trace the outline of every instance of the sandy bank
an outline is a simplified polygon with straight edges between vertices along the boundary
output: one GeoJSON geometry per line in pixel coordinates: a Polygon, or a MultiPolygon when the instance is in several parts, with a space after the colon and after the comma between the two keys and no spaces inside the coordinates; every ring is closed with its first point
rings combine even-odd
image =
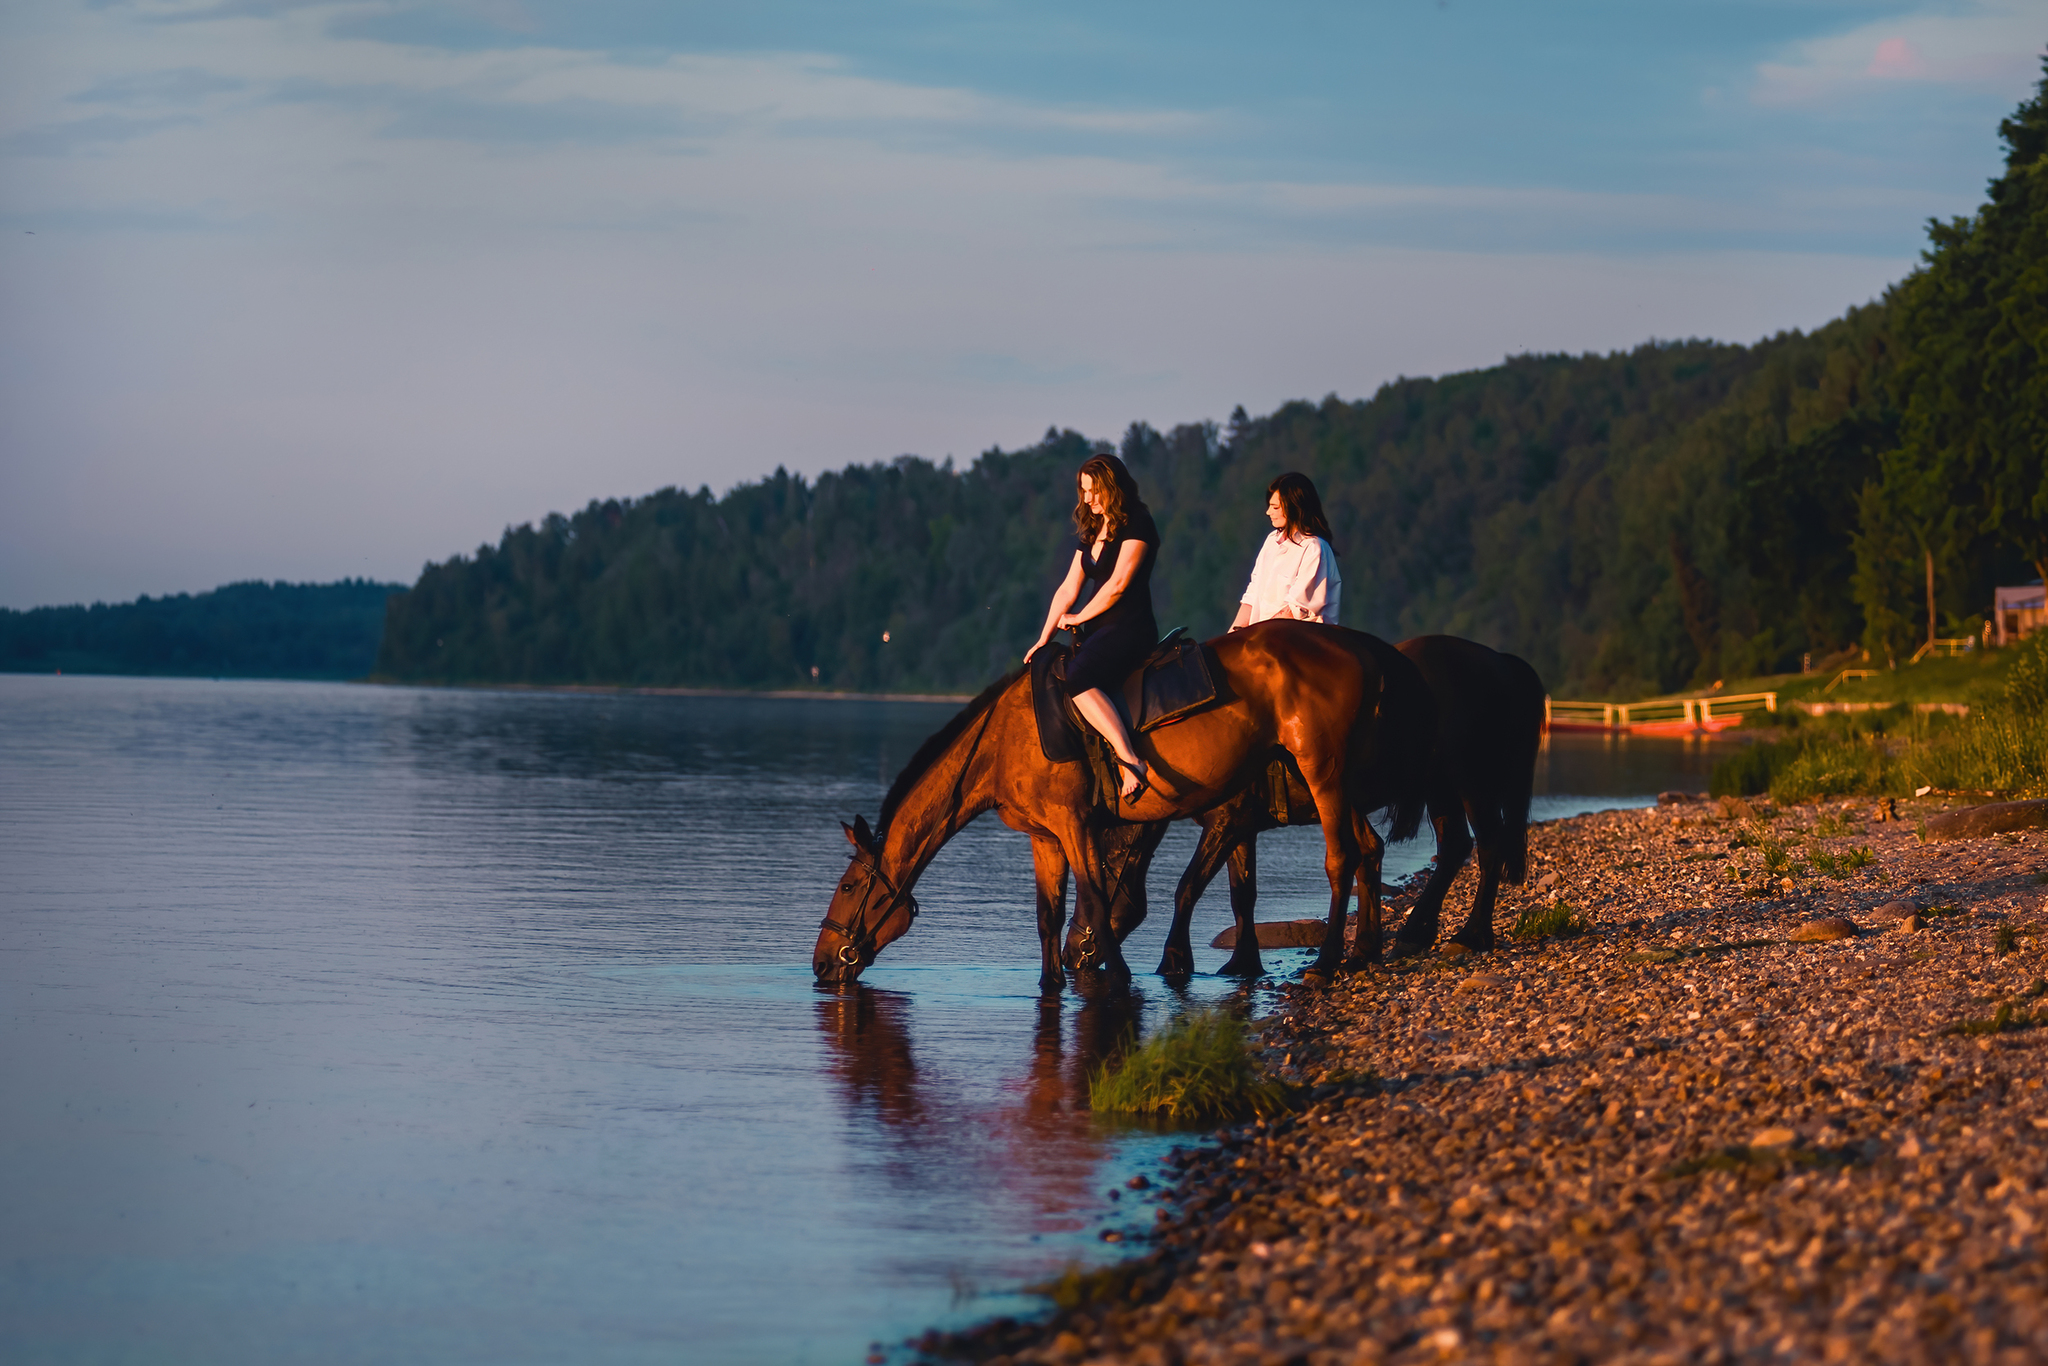
{"type": "MultiPolygon", "coordinates": [[[[1292,987],[1264,1034],[1273,1062],[1320,1097],[1305,1113],[1271,1125],[1232,1128],[1171,1171],[1153,1247],[1092,1286],[1098,1299],[1039,1323],[924,1340],[930,1359],[1146,1363],[1890,1361],[2019,1363],[2048,1361],[2048,1005],[2048,831],[1924,845],[1914,827],[1941,804],[1900,802],[1898,822],[1872,822],[1869,803],[1790,809],[1753,823],[1701,806],[1577,817],[1532,832],[1532,885],[1507,897],[1499,924],[1539,901],[1538,876],[1585,913],[1590,934],[1507,947],[1481,960],[1437,957],[1321,990],[1292,987]],[[1975,1035],[1946,1032],[2004,1005],[2009,1026],[2041,1009],[2044,1027],[1975,1035]],[[1837,916],[1860,928],[1854,937],[1798,943],[1800,927],[1837,916]],[[1903,898],[1923,908],[1919,929],[1893,919],[1903,898]]],[[[1469,901],[1469,870],[1450,904],[1469,901]]]]}

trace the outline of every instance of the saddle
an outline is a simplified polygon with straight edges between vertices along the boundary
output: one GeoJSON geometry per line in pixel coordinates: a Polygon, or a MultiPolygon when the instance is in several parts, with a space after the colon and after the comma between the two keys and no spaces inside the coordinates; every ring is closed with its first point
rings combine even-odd
{"type": "MultiPolygon", "coordinates": [[[[1214,702],[1218,694],[1208,648],[1189,638],[1184,627],[1173,630],[1158,644],[1143,665],[1110,694],[1129,730],[1143,734],[1170,724],[1214,702]]],[[[1113,805],[1119,786],[1107,745],[1081,720],[1068,693],[1064,673],[1073,648],[1054,644],[1034,657],[1031,666],[1032,695],[1042,754],[1051,763],[1089,762],[1096,788],[1113,805]]]]}

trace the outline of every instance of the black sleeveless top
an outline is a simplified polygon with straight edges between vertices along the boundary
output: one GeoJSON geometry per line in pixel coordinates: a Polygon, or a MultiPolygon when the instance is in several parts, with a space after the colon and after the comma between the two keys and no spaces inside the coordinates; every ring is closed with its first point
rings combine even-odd
{"type": "Polygon", "coordinates": [[[1151,552],[1143,558],[1118,602],[1105,612],[1084,624],[1089,633],[1105,632],[1128,625],[1141,627],[1156,639],[1157,631],[1150,592],[1150,582],[1161,539],[1149,510],[1141,505],[1128,511],[1121,529],[1104,547],[1099,559],[1092,557],[1093,541],[1076,535],[1073,542],[1078,551],[1086,585],[1083,598],[1074,610],[1082,610],[1112,577],[1126,541],[1138,541],[1151,547],[1151,552]]]}

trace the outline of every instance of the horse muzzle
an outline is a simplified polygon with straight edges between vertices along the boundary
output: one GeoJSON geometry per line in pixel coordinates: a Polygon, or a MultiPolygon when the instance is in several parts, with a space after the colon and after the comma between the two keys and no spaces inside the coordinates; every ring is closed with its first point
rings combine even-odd
{"type": "Polygon", "coordinates": [[[841,945],[836,951],[820,951],[814,959],[814,974],[820,983],[844,983],[856,980],[866,966],[857,948],[850,943],[841,945]]]}

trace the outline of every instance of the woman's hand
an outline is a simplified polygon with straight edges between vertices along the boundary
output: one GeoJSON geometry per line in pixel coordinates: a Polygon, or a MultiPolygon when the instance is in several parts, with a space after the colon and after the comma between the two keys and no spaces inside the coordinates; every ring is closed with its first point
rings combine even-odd
{"type": "Polygon", "coordinates": [[[1066,629],[1070,630],[1079,625],[1083,624],[1083,617],[1075,613],[1069,612],[1061,614],[1057,623],[1059,629],[1066,629]]]}

